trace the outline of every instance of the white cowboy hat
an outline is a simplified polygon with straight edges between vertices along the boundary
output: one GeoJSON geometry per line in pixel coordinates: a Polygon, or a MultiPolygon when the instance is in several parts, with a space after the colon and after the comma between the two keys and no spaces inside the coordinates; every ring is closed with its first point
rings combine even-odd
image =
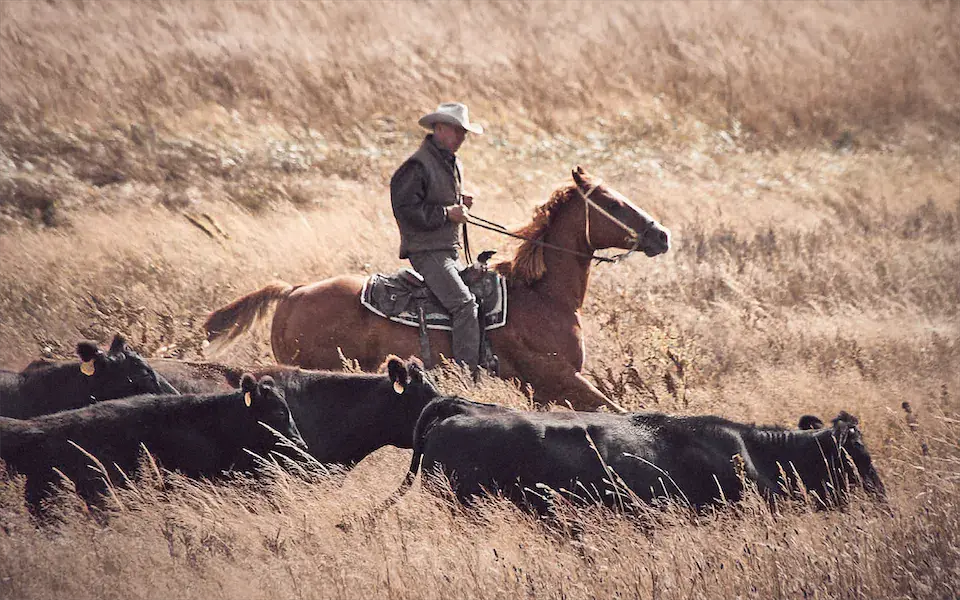
{"type": "Polygon", "coordinates": [[[434,124],[439,122],[457,125],[472,133],[479,134],[483,134],[483,127],[476,123],[470,123],[468,115],[468,109],[464,104],[455,102],[446,102],[440,104],[435,111],[422,117],[418,122],[422,127],[430,129],[434,124]]]}

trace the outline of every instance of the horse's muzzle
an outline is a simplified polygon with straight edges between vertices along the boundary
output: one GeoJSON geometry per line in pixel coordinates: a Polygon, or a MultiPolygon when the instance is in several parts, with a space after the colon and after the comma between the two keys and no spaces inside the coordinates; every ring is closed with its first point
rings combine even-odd
{"type": "Polygon", "coordinates": [[[670,233],[668,229],[661,227],[654,226],[647,230],[641,240],[641,248],[647,257],[654,257],[666,253],[670,247],[670,233]]]}

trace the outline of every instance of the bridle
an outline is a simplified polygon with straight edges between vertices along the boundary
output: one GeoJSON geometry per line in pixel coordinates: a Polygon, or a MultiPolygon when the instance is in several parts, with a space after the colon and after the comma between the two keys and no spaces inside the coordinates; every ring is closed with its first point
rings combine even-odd
{"type": "Polygon", "coordinates": [[[577,192],[584,201],[585,211],[585,233],[589,253],[573,250],[537,239],[523,236],[510,232],[503,225],[477,216],[473,214],[468,214],[467,221],[471,225],[494,232],[582,258],[588,258],[598,262],[617,263],[638,250],[644,237],[610,213],[610,212],[589,198],[602,185],[603,180],[595,184],[585,193],[577,182],[576,186],[577,192]],[[596,254],[590,238],[590,220],[589,209],[592,205],[600,213],[629,234],[632,244],[631,248],[612,257],[607,257],[596,254]]]}
{"type": "Polygon", "coordinates": [[[626,251],[611,258],[610,262],[618,262],[638,250],[643,237],[630,227],[614,216],[608,211],[589,198],[598,188],[603,183],[602,179],[596,183],[584,194],[578,182],[576,188],[578,192],[583,199],[585,204],[585,233],[588,248],[593,252],[595,251],[590,238],[590,222],[589,207],[592,206],[600,212],[600,213],[629,234],[632,244],[631,248],[626,251]]]}

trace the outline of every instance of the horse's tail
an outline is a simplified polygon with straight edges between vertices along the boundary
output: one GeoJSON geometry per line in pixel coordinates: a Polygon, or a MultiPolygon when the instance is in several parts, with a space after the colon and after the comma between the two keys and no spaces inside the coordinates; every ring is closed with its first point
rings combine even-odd
{"type": "Polygon", "coordinates": [[[210,313],[203,326],[209,345],[204,353],[209,356],[215,356],[227,348],[242,334],[248,331],[264,319],[275,303],[286,298],[297,287],[281,281],[270,284],[256,291],[241,297],[227,305],[210,313]]]}

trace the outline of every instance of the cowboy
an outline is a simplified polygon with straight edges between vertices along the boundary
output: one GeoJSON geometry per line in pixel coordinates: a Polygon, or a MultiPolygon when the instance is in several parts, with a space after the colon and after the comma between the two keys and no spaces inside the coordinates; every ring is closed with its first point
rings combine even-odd
{"type": "Polygon", "coordinates": [[[399,257],[407,258],[432,292],[452,316],[452,345],[454,358],[477,373],[480,337],[477,301],[458,274],[465,266],[460,262],[458,251],[461,247],[460,223],[465,225],[473,197],[462,193],[462,166],[456,153],[464,141],[467,133],[483,134],[482,126],[470,122],[467,108],[463,103],[449,102],[440,104],[435,111],[419,119],[419,125],[433,131],[426,136],[421,145],[395,172],[390,183],[392,209],[398,225],[401,239],[399,257]]]}

